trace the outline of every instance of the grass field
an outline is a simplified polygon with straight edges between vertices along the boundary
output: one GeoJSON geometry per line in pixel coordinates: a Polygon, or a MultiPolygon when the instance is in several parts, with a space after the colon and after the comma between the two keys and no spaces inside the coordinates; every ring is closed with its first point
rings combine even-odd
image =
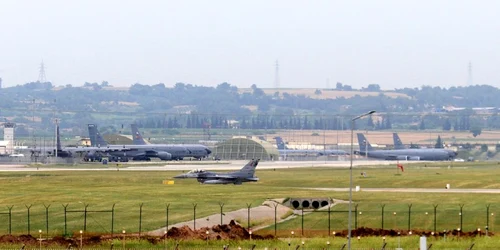
{"type": "MultiPolygon", "coordinates": [[[[348,192],[321,191],[308,189],[320,187],[347,188],[349,181],[348,169],[315,168],[256,170],[260,182],[241,185],[200,185],[194,180],[175,181],[175,185],[163,185],[162,181],[171,178],[180,172],[170,171],[38,171],[34,167],[32,172],[0,172],[0,202],[4,208],[0,210],[0,234],[7,233],[8,217],[8,207],[12,206],[12,232],[18,234],[27,232],[27,209],[30,205],[30,227],[32,232],[42,229],[46,231],[46,211],[48,211],[49,234],[54,235],[62,234],[64,230],[64,204],[70,211],[79,210],[67,214],[67,231],[74,232],[81,230],[85,219],[82,212],[87,204],[87,232],[110,233],[112,214],[92,211],[110,210],[115,203],[114,231],[138,232],[139,226],[139,210],[142,203],[142,232],[149,231],[165,226],[166,205],[169,204],[169,224],[193,219],[193,205],[196,204],[196,217],[220,213],[219,201],[225,203],[224,212],[245,208],[248,204],[259,205],[268,198],[303,197],[328,197],[348,201],[348,192]]],[[[471,231],[486,225],[486,205],[490,204],[489,217],[490,230],[495,231],[500,224],[497,214],[500,207],[500,195],[496,194],[363,192],[353,193],[353,199],[357,206],[357,226],[381,228],[381,208],[384,204],[384,228],[405,230],[408,224],[408,205],[412,204],[411,229],[434,230],[433,205],[437,205],[437,230],[458,228],[462,217],[463,231],[471,231]],[[459,204],[464,204],[461,218],[459,204]]],[[[500,171],[496,163],[453,163],[446,162],[405,165],[405,173],[398,173],[395,166],[386,167],[376,166],[354,169],[354,185],[364,188],[444,188],[447,183],[453,188],[500,189],[500,171]],[[359,172],[366,172],[368,177],[362,177],[359,172]]],[[[303,225],[301,216],[278,224],[278,235],[287,236],[291,230],[300,231],[304,228],[306,236],[328,235],[328,213],[310,213],[305,216],[303,225]]],[[[347,228],[346,204],[338,204],[331,209],[339,212],[333,213],[330,222],[331,229],[342,230],[347,228]]],[[[273,233],[274,224],[265,230],[273,233]]]]}

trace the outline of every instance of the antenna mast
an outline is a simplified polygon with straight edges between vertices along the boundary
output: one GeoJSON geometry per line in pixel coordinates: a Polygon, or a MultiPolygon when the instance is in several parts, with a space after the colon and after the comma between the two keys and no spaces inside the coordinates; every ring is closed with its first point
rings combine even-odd
{"type": "Polygon", "coordinates": [[[277,59],[276,61],[275,68],[275,76],[274,87],[275,89],[279,89],[280,87],[279,69],[279,64],[277,59]]]}
{"type": "Polygon", "coordinates": [[[39,73],[38,82],[43,83],[48,82],[46,81],[45,68],[44,64],[43,59],[42,61],[39,68],[39,73]]]}

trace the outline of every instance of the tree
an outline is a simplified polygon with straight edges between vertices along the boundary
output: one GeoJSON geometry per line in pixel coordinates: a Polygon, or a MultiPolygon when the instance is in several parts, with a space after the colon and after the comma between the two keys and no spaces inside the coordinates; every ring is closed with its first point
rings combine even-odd
{"type": "Polygon", "coordinates": [[[436,148],[443,148],[443,143],[439,134],[436,142],[435,147],[436,148]]]}
{"type": "Polygon", "coordinates": [[[481,151],[483,152],[487,152],[488,150],[488,146],[486,144],[482,144],[481,147],[481,151]]]}
{"type": "Polygon", "coordinates": [[[477,127],[472,127],[470,130],[470,131],[474,137],[475,137],[481,134],[482,130],[481,128],[476,126],[477,127]]]}
{"type": "Polygon", "coordinates": [[[336,83],[336,88],[334,89],[339,90],[343,90],[343,84],[339,82],[336,83]]]}
{"type": "Polygon", "coordinates": [[[443,130],[448,131],[450,131],[452,126],[450,120],[447,118],[444,122],[443,126],[443,130]]]}
{"type": "Polygon", "coordinates": [[[425,130],[426,129],[425,125],[424,120],[421,120],[419,127],[419,130],[425,130]]]}
{"type": "Polygon", "coordinates": [[[319,89],[316,89],[314,93],[316,95],[321,95],[322,93],[323,92],[319,89]]]}
{"type": "Polygon", "coordinates": [[[373,129],[375,125],[374,124],[372,117],[373,116],[368,116],[367,121],[367,126],[369,129],[373,129]]]}

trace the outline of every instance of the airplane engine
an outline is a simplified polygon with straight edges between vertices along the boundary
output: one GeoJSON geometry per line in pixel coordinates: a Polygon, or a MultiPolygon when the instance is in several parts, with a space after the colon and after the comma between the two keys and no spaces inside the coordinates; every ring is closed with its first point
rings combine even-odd
{"type": "Polygon", "coordinates": [[[420,157],[418,156],[412,156],[407,158],[409,159],[407,160],[418,161],[420,160],[420,157]]]}
{"type": "Polygon", "coordinates": [[[404,161],[409,160],[409,156],[401,155],[397,156],[396,155],[396,160],[406,160],[404,161]]]}
{"type": "Polygon", "coordinates": [[[161,159],[162,160],[170,160],[172,159],[172,155],[170,153],[166,152],[158,152],[157,155],[157,157],[161,159]]]}

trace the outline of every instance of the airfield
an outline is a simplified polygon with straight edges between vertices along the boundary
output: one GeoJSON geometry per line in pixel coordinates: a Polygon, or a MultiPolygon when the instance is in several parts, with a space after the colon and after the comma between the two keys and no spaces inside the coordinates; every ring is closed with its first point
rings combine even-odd
{"type": "MultiPolygon", "coordinates": [[[[41,171],[116,171],[117,166],[121,171],[187,171],[195,169],[201,169],[218,171],[233,170],[241,169],[248,161],[244,160],[234,160],[232,161],[173,161],[166,164],[163,162],[134,162],[101,164],[99,163],[71,165],[58,164],[54,165],[34,165],[24,164],[0,165],[0,171],[33,171],[33,167],[37,167],[41,171]]],[[[339,168],[349,168],[350,161],[343,160],[341,161],[261,161],[256,169],[280,169],[295,168],[316,167],[339,168]]],[[[353,167],[359,166],[380,165],[390,165],[396,163],[393,161],[364,161],[353,161],[353,167]]]]}
{"type": "MultiPolygon", "coordinates": [[[[165,180],[171,180],[177,174],[195,169],[203,169],[223,172],[240,169],[248,161],[194,161],[103,164],[99,163],[42,165],[36,164],[0,165],[0,182],[7,188],[0,192],[1,202],[8,207],[13,206],[13,232],[26,234],[26,207],[32,205],[32,229],[45,228],[45,206],[50,206],[50,235],[62,234],[62,204],[77,210],[89,204],[89,211],[108,210],[116,203],[115,232],[123,230],[137,234],[140,205],[143,212],[142,233],[159,237],[165,230],[165,208],[169,206],[169,217],[168,228],[186,226],[200,228],[209,228],[220,223],[222,217],[224,224],[233,220],[245,227],[249,224],[256,234],[274,234],[274,204],[279,207],[277,215],[277,237],[288,237],[292,231],[305,238],[326,237],[330,228],[340,233],[347,228],[347,215],[349,172],[350,161],[261,161],[257,167],[256,175],[261,179],[257,182],[240,185],[202,185],[193,180],[176,180],[174,185],[163,184],[165,180]],[[317,211],[293,209],[281,202],[294,197],[329,197],[335,200],[331,208],[332,216],[329,224],[325,207],[317,211]],[[193,208],[197,217],[193,221],[193,208]],[[220,203],[224,204],[222,216],[220,203]]],[[[353,201],[356,206],[356,223],[358,227],[381,228],[381,208],[385,208],[385,229],[399,230],[408,235],[408,207],[411,203],[411,230],[432,232],[435,224],[438,231],[451,230],[462,227],[463,232],[470,232],[489,224],[490,234],[495,232],[500,223],[496,215],[500,210],[500,172],[497,162],[398,162],[405,167],[404,172],[397,169],[395,161],[376,161],[355,159],[353,163],[354,187],[359,185],[359,190],[353,192],[353,201]],[[488,222],[485,214],[490,205],[488,222]],[[434,209],[437,204],[437,214],[434,218],[434,209]],[[446,184],[452,184],[450,189],[445,188],[446,184]]],[[[89,214],[87,231],[109,233],[109,214],[89,214]]],[[[82,217],[76,214],[69,217],[68,230],[73,232],[81,229],[82,217]]],[[[0,218],[5,225],[6,215],[0,218]]]]}

